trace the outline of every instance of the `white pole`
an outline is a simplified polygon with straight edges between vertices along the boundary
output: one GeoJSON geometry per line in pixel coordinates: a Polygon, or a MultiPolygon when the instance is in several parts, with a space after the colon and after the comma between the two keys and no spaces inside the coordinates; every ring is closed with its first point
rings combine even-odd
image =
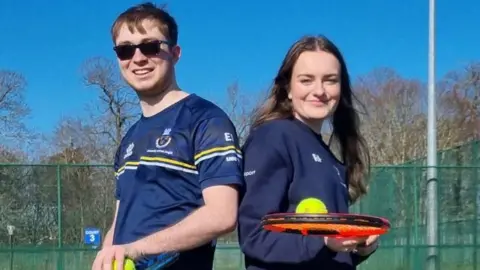
{"type": "Polygon", "coordinates": [[[428,64],[428,133],[427,145],[428,149],[427,158],[428,173],[427,184],[427,245],[432,246],[428,248],[427,257],[427,270],[436,270],[437,268],[438,254],[436,245],[438,244],[438,235],[437,231],[438,223],[437,181],[437,156],[436,133],[436,116],[435,111],[436,107],[435,92],[435,0],[429,0],[429,31],[428,64]]]}

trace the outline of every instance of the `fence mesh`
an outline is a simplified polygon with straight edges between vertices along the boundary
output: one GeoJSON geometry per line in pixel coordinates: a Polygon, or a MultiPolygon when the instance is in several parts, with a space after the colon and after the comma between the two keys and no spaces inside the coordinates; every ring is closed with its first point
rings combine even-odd
{"type": "MultiPolygon", "coordinates": [[[[109,227],[114,213],[114,184],[112,167],[107,165],[84,165],[80,164],[44,165],[0,164],[0,269],[59,269],[90,269],[96,251],[83,245],[84,227],[97,227],[104,234],[109,227]],[[10,237],[7,231],[8,224],[15,226],[14,234],[10,237]]],[[[427,254],[426,229],[427,204],[426,200],[427,170],[425,159],[418,159],[401,165],[372,167],[369,194],[351,208],[353,212],[376,215],[388,218],[392,224],[392,231],[381,238],[381,248],[367,261],[362,264],[358,269],[424,269],[427,254]]],[[[439,243],[437,247],[440,270],[480,269],[479,220],[480,188],[480,143],[474,142],[463,146],[438,153],[438,231],[439,243]]],[[[233,235],[220,238],[215,260],[215,270],[243,269],[243,258],[233,235]]]]}

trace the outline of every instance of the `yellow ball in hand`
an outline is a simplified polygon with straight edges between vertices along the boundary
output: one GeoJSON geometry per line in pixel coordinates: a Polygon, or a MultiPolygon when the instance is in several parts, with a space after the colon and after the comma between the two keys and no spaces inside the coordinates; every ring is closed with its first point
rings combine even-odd
{"type": "MultiPolygon", "coordinates": [[[[133,260],[126,258],[124,261],[124,265],[123,270],[135,270],[136,268],[134,263],[133,260]]],[[[120,270],[117,266],[117,261],[114,261],[113,268],[115,270],[120,270]]]]}
{"type": "Polygon", "coordinates": [[[321,200],[314,198],[308,198],[303,200],[297,205],[295,213],[303,213],[320,214],[324,214],[328,213],[327,207],[326,206],[321,200]]]}

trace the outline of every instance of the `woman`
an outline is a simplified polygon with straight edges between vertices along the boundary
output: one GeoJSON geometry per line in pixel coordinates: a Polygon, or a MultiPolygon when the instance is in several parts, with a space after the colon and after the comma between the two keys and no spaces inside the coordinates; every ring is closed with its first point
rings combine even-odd
{"type": "Polygon", "coordinates": [[[277,233],[263,230],[260,224],[261,219],[265,214],[283,212],[295,212],[302,201],[308,199],[318,202],[318,207],[334,213],[348,212],[349,204],[353,203],[362,195],[366,193],[365,177],[369,166],[369,155],[364,141],[359,131],[359,119],[353,105],[351,89],[346,65],[341,54],[334,44],[326,38],[308,36],[297,41],[289,50],[279,70],[267,100],[257,111],[252,124],[252,128],[243,148],[244,155],[246,187],[243,191],[239,212],[239,239],[247,270],[286,269],[353,269],[376,250],[378,236],[366,238],[346,239],[340,240],[334,238],[277,233]],[[333,137],[339,144],[342,161],[338,160],[323,141],[320,132],[328,117],[332,119],[333,137]]]}

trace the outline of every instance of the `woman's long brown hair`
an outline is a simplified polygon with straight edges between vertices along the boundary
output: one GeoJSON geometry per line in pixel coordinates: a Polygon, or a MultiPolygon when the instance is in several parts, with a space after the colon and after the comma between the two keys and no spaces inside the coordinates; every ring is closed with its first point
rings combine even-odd
{"type": "Polygon", "coordinates": [[[358,198],[367,193],[367,186],[366,179],[368,179],[370,164],[370,159],[368,149],[365,141],[360,132],[359,123],[360,122],[358,114],[354,107],[353,102],[354,97],[350,83],[348,71],[342,55],[337,47],[330,40],[323,36],[306,36],[299,40],[291,46],[281,65],[265,103],[256,110],[252,121],[251,128],[254,128],[267,121],[275,119],[293,119],[293,110],[291,102],[288,96],[293,69],[295,64],[301,53],[308,51],[323,51],[333,54],[339,62],[341,67],[341,95],[338,106],[333,114],[332,121],[333,130],[331,139],[335,139],[339,143],[341,159],[344,163],[347,169],[347,177],[349,185],[349,200],[352,205],[358,198]]]}

